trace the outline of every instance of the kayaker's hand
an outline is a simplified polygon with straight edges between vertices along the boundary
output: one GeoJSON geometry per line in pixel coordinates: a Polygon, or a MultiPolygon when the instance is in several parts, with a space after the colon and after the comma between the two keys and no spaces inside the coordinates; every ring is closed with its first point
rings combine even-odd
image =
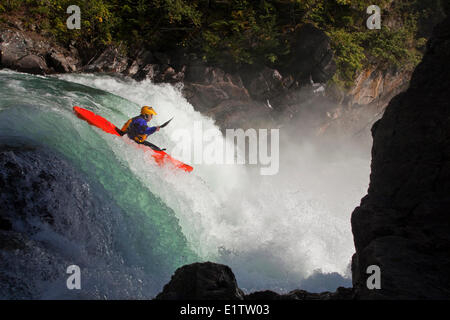
{"type": "Polygon", "coordinates": [[[159,131],[160,130],[160,126],[157,126],[156,129],[156,131],[159,131]]]}

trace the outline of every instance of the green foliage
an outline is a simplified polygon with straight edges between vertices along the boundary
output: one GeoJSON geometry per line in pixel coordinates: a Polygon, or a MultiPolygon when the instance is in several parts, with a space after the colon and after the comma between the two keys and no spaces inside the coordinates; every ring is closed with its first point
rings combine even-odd
{"type": "Polygon", "coordinates": [[[387,0],[371,1],[371,3],[381,7],[382,30],[368,30],[365,25],[367,17],[366,13],[367,1],[342,0],[328,1],[325,6],[316,6],[304,17],[325,30],[330,37],[333,50],[337,54],[335,58],[338,66],[337,73],[333,80],[341,85],[348,87],[352,84],[359,71],[365,66],[372,65],[385,69],[392,68],[411,70],[419,63],[422,56],[420,49],[424,46],[426,39],[419,33],[419,17],[436,18],[443,11],[439,4],[439,0],[405,0],[392,2],[387,0]],[[333,17],[328,17],[324,12],[334,12],[333,17]],[[387,26],[393,22],[395,22],[391,28],[387,26]],[[316,19],[317,12],[321,19],[316,19]],[[382,23],[386,21],[390,23],[382,23]]]}
{"type": "Polygon", "coordinates": [[[295,43],[295,30],[305,23],[311,23],[328,33],[338,68],[334,81],[346,86],[352,83],[359,71],[369,64],[385,68],[412,68],[418,63],[431,25],[428,21],[436,22],[444,14],[440,0],[374,0],[369,2],[382,8],[382,30],[368,30],[365,25],[367,17],[366,9],[369,3],[365,0],[222,0],[11,0],[0,0],[0,18],[6,21],[11,13],[21,17],[25,26],[36,25],[40,32],[51,35],[58,41],[65,44],[74,41],[80,45],[100,48],[112,43],[126,42],[128,48],[144,46],[161,51],[184,47],[199,54],[206,60],[228,68],[238,68],[244,65],[256,64],[281,67],[291,51],[291,45],[295,43]],[[68,30],[66,26],[68,5],[78,5],[81,9],[81,30],[68,30]]]}
{"type": "Polygon", "coordinates": [[[340,29],[338,29],[327,33],[332,41],[332,46],[334,49],[336,57],[335,58],[338,69],[337,77],[343,82],[345,87],[349,87],[352,83],[353,80],[359,71],[361,71],[366,60],[366,56],[364,52],[364,48],[360,44],[361,33],[350,33],[340,29]]]}
{"type": "Polygon", "coordinates": [[[1,4],[0,5],[1,6],[0,11],[3,9],[3,11],[9,11],[17,9],[22,5],[23,1],[21,0],[3,0],[1,4]]]}
{"type": "Polygon", "coordinates": [[[242,64],[253,64],[257,62],[264,64],[274,64],[278,58],[278,52],[280,52],[279,30],[277,29],[275,8],[268,1],[261,1],[257,3],[249,1],[242,0],[240,1],[233,1],[229,9],[229,14],[225,15],[209,24],[203,34],[204,43],[202,48],[208,60],[225,65],[230,64],[234,64],[238,66],[242,64]]]}

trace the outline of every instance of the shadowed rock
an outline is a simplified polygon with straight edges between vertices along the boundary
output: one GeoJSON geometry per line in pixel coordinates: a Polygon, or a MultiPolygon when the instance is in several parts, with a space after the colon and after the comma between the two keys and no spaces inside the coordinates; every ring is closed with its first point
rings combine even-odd
{"type": "Polygon", "coordinates": [[[4,29],[0,30],[0,68],[7,68],[23,72],[35,74],[46,74],[58,72],[63,73],[76,71],[79,61],[76,53],[67,50],[57,45],[52,43],[48,40],[37,34],[32,32],[23,31],[12,28],[13,29],[4,29]]]}
{"type": "Polygon", "coordinates": [[[308,82],[310,78],[315,82],[323,83],[329,80],[333,76],[336,71],[336,65],[333,59],[334,55],[330,45],[330,40],[324,32],[310,24],[306,24],[297,31],[296,37],[297,41],[293,46],[291,57],[288,64],[289,66],[289,72],[293,74],[296,80],[303,82],[308,82]]]}
{"type": "Polygon", "coordinates": [[[122,51],[120,47],[110,46],[103,51],[98,58],[97,58],[91,63],[84,68],[85,71],[94,72],[119,73],[124,72],[127,68],[128,64],[128,60],[126,56],[122,51]]]}
{"type": "Polygon", "coordinates": [[[234,274],[228,266],[208,262],[203,263],[196,263],[184,266],[176,270],[169,283],[165,285],[163,291],[155,298],[158,300],[186,300],[190,299],[199,300],[241,300],[245,297],[243,293],[238,287],[234,274]]]}

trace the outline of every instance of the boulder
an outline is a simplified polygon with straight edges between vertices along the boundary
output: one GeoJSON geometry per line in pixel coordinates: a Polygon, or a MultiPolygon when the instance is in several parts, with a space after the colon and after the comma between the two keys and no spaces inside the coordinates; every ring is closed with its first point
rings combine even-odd
{"type": "MultiPolygon", "coordinates": [[[[128,76],[135,77],[138,72],[142,69],[149,65],[150,65],[155,62],[155,60],[151,52],[147,50],[141,49],[143,50],[138,51],[135,57],[132,58],[127,68],[123,73],[128,76]]],[[[146,77],[139,76],[138,75],[136,80],[142,80],[146,77]]]]}
{"type": "Polygon", "coordinates": [[[244,294],[238,287],[235,277],[231,269],[227,266],[210,262],[196,263],[184,266],[176,270],[169,283],[165,285],[163,291],[155,298],[159,300],[243,300],[244,294]]]}
{"type": "Polygon", "coordinates": [[[179,71],[177,72],[173,67],[169,66],[167,66],[164,71],[163,71],[155,76],[154,81],[157,83],[175,83],[183,81],[184,77],[184,75],[185,67],[184,67],[179,71]]]}
{"type": "Polygon", "coordinates": [[[212,85],[207,85],[192,83],[185,83],[183,89],[183,93],[189,102],[193,105],[195,109],[201,112],[207,111],[218,104],[222,101],[231,99],[231,97],[223,90],[219,87],[212,85]]]}
{"type": "Polygon", "coordinates": [[[14,29],[5,29],[0,31],[0,67],[16,70],[29,73],[39,74],[59,72],[63,73],[76,71],[79,62],[78,53],[76,49],[72,47],[70,51],[52,43],[38,34],[32,32],[22,31],[14,29]]]}
{"type": "Polygon", "coordinates": [[[15,68],[19,71],[34,74],[44,74],[48,72],[48,67],[45,61],[42,57],[35,55],[27,55],[16,62],[15,68]]]}
{"type": "Polygon", "coordinates": [[[49,67],[53,68],[56,72],[63,73],[67,73],[71,72],[76,71],[76,67],[75,64],[70,64],[67,60],[65,56],[61,53],[57,52],[53,50],[47,54],[46,57],[47,62],[49,67]]]}
{"type": "Polygon", "coordinates": [[[110,46],[101,53],[100,56],[90,63],[84,68],[84,71],[93,72],[119,73],[123,72],[127,69],[128,65],[128,59],[124,53],[122,52],[120,47],[110,46]]]}
{"type": "Polygon", "coordinates": [[[27,42],[21,32],[14,30],[7,29],[0,32],[0,66],[6,68],[17,69],[17,62],[22,58],[27,55],[28,49],[27,42]]]}
{"type": "Polygon", "coordinates": [[[206,111],[214,107],[227,100],[237,100],[248,101],[250,100],[250,96],[241,79],[239,76],[229,74],[219,68],[210,67],[200,64],[187,67],[185,74],[185,83],[183,90],[183,94],[196,109],[200,111],[206,111]]]}
{"type": "Polygon", "coordinates": [[[153,81],[155,78],[160,72],[160,66],[157,64],[147,64],[137,72],[136,73],[132,78],[138,81],[149,80],[153,81]]]}

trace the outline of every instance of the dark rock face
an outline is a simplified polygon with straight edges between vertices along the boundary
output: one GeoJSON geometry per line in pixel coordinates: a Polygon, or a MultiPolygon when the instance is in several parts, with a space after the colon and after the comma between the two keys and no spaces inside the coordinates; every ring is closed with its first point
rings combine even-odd
{"type": "Polygon", "coordinates": [[[45,61],[42,57],[35,55],[27,55],[17,61],[17,67],[18,71],[29,72],[27,73],[38,74],[45,74],[46,71],[48,67],[47,66],[45,61]]]}
{"type": "Polygon", "coordinates": [[[315,293],[311,293],[304,290],[294,290],[286,294],[279,294],[269,290],[256,292],[251,293],[245,296],[245,300],[350,300],[354,299],[354,294],[352,288],[339,287],[334,293],[329,292],[315,293]]]}
{"type": "Polygon", "coordinates": [[[35,45],[31,38],[26,38],[22,32],[10,30],[6,30],[0,34],[0,46],[1,56],[0,65],[4,67],[35,74],[44,74],[48,69],[44,59],[38,55],[32,53],[29,49],[35,45]]]}
{"type": "Polygon", "coordinates": [[[128,59],[125,54],[123,54],[119,47],[110,46],[102,52],[98,58],[97,58],[91,63],[84,67],[84,71],[93,72],[120,73],[124,72],[127,68],[128,64],[128,59]]]}
{"type": "Polygon", "coordinates": [[[446,19],[436,27],[427,47],[427,51],[422,61],[413,74],[409,89],[392,99],[383,116],[372,128],[373,140],[371,181],[367,196],[363,198],[361,204],[352,214],[352,224],[356,253],[353,258],[352,270],[354,286],[360,299],[370,299],[374,298],[445,299],[450,298],[450,114],[450,66],[450,18],[446,19]],[[381,271],[381,290],[368,290],[366,284],[367,275],[366,270],[369,265],[378,265],[381,271]]]}
{"type": "Polygon", "coordinates": [[[35,74],[45,74],[57,72],[69,72],[76,71],[76,66],[79,62],[75,56],[59,46],[53,45],[47,40],[33,33],[12,29],[0,30],[0,67],[7,68],[14,70],[35,74]]]}
{"type": "Polygon", "coordinates": [[[65,56],[62,54],[54,50],[53,50],[46,55],[47,65],[52,68],[57,72],[62,73],[67,73],[71,72],[76,71],[76,67],[68,62],[65,56]]]}
{"type": "Polygon", "coordinates": [[[232,99],[249,101],[250,99],[247,89],[244,86],[239,76],[229,74],[218,68],[210,67],[203,65],[194,65],[186,72],[186,80],[184,88],[184,94],[188,100],[200,110],[206,111],[216,106],[223,101],[232,99]]]}
{"type": "Polygon", "coordinates": [[[138,81],[148,80],[147,79],[152,81],[160,72],[160,66],[156,64],[146,64],[143,68],[139,69],[136,65],[134,61],[131,67],[131,72],[134,72],[135,68],[139,70],[133,75],[134,79],[138,81]]]}
{"type": "MultiPolygon", "coordinates": [[[[266,127],[273,120],[271,115],[272,111],[265,101],[258,101],[252,98],[240,75],[227,73],[220,68],[210,67],[200,63],[194,63],[187,67],[184,81],[183,94],[190,103],[199,111],[208,115],[215,119],[216,123],[221,129],[230,128],[235,128],[266,127]],[[259,123],[265,123],[261,126],[259,123]]],[[[269,70],[268,81],[262,79],[259,83],[256,79],[252,87],[255,92],[265,91],[272,93],[270,90],[278,85],[278,79],[271,79],[273,74],[281,75],[275,70],[269,70]],[[265,87],[259,85],[263,83],[265,87]]]]}
{"type": "Polygon", "coordinates": [[[251,79],[248,87],[250,95],[255,99],[260,99],[264,100],[271,99],[281,94],[287,90],[288,85],[292,83],[289,79],[283,79],[283,77],[278,70],[268,68],[264,68],[261,72],[259,72],[251,79]]]}
{"type": "Polygon", "coordinates": [[[196,263],[184,266],[176,270],[169,283],[165,285],[163,291],[155,298],[158,300],[185,300],[189,299],[200,300],[243,300],[244,294],[238,287],[234,274],[228,266],[207,262],[204,263],[196,263]]]}
{"type": "Polygon", "coordinates": [[[12,226],[11,222],[7,219],[4,218],[0,216],[0,230],[7,230],[5,231],[11,230],[12,226]]]}
{"type": "Polygon", "coordinates": [[[291,59],[288,64],[290,69],[289,71],[294,75],[295,79],[305,83],[311,79],[315,82],[323,83],[329,80],[333,76],[336,71],[336,65],[333,59],[333,53],[330,46],[330,41],[327,35],[322,31],[310,24],[306,24],[298,30],[298,34],[296,35],[297,43],[293,46],[291,59]]]}
{"type": "Polygon", "coordinates": [[[183,81],[185,76],[186,65],[180,65],[172,61],[170,57],[166,54],[157,52],[153,53],[146,50],[140,50],[135,57],[131,59],[131,62],[123,74],[130,76],[137,81],[149,80],[155,83],[178,83],[183,81]]]}

